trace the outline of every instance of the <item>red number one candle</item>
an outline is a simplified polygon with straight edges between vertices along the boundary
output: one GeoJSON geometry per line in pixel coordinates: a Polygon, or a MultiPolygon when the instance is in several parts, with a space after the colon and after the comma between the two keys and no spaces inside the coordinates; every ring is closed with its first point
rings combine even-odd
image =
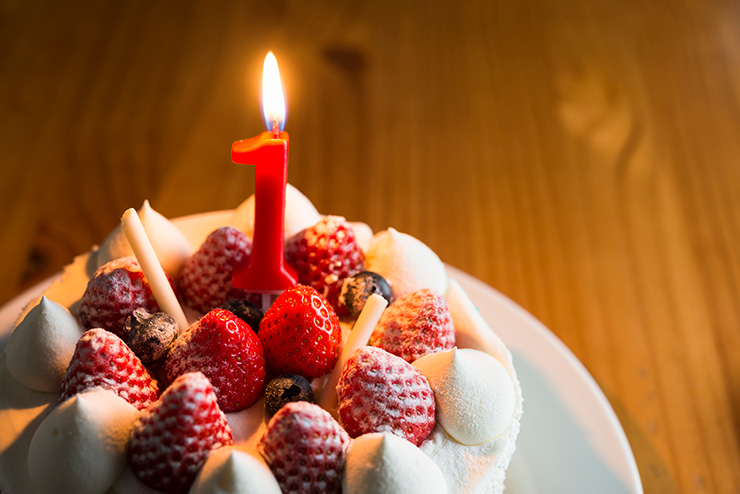
{"type": "Polygon", "coordinates": [[[263,310],[268,305],[269,295],[278,294],[296,284],[296,271],[284,262],[284,216],[289,140],[288,134],[282,130],[285,120],[285,105],[277,63],[274,56],[270,51],[265,60],[263,74],[263,110],[268,130],[253,138],[236,141],[232,146],[232,161],[237,164],[250,164],[255,166],[255,212],[251,259],[248,265],[235,268],[232,280],[233,287],[263,294],[263,310]]]}

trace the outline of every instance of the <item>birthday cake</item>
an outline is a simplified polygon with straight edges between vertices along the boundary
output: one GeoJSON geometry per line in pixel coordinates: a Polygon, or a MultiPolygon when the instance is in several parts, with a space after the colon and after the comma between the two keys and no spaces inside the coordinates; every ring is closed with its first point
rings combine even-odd
{"type": "Polygon", "coordinates": [[[182,328],[160,309],[121,229],[117,227],[100,246],[76,260],[19,315],[0,362],[0,493],[294,492],[347,492],[502,493],[505,473],[513,454],[522,412],[522,396],[510,353],[433,251],[416,238],[392,229],[374,233],[367,225],[320,214],[308,199],[289,184],[286,193],[285,258],[297,272],[298,284],[279,295],[265,311],[254,294],[231,286],[232,272],[249,263],[254,220],[254,196],[233,211],[206,213],[170,221],[145,204],[138,212],[159,260],[182,303],[190,327],[182,328]],[[361,329],[369,335],[368,344],[354,342],[361,329]]]}

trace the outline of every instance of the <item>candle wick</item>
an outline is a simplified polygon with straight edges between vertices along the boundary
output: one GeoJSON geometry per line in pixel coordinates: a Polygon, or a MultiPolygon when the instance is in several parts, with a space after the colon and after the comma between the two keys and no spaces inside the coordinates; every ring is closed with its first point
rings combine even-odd
{"type": "Polygon", "coordinates": [[[273,122],[272,130],[273,136],[275,139],[279,139],[280,131],[279,124],[277,119],[274,119],[273,122]]]}

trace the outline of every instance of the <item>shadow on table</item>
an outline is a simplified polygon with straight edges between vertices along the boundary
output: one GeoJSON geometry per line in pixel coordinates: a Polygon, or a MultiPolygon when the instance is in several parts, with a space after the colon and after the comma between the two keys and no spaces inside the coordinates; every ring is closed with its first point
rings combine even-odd
{"type": "Polygon", "coordinates": [[[637,463],[640,467],[640,473],[645,493],[677,494],[679,492],[668,469],[647,435],[644,428],[632,418],[619,401],[614,399],[605,391],[620,420],[623,427],[630,441],[637,463]]]}

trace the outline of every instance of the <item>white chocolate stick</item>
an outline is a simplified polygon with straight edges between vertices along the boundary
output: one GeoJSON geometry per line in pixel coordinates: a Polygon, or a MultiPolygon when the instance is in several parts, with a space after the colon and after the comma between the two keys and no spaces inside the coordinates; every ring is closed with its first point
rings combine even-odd
{"type": "Polygon", "coordinates": [[[377,293],[373,293],[369,297],[354,326],[341,352],[338,360],[322,391],[318,404],[327,411],[332,412],[337,408],[337,395],[335,389],[343,367],[351,354],[356,350],[366,345],[385,308],[388,304],[387,300],[377,293]]]}
{"type": "Polygon", "coordinates": [[[135,209],[130,208],[124,212],[121,220],[122,230],[131,246],[151,289],[152,293],[161,309],[173,317],[178,325],[180,333],[188,327],[187,320],[163,269],[158,259],[141,221],[135,209]]]}

